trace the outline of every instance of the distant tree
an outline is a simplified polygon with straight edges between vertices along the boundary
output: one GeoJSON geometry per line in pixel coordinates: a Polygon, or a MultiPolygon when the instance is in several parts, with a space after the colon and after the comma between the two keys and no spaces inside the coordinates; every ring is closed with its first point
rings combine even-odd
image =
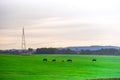
{"type": "Polygon", "coordinates": [[[33,49],[32,48],[28,48],[28,52],[33,53],[33,49]]]}
{"type": "Polygon", "coordinates": [[[82,50],[81,49],[80,54],[91,54],[104,55],[120,55],[120,50],[111,48],[107,49],[103,49],[97,50],[82,50]]]}
{"type": "Polygon", "coordinates": [[[76,52],[69,49],[60,49],[62,50],[57,50],[57,53],[62,54],[72,54],[76,52]]]}
{"type": "Polygon", "coordinates": [[[56,48],[37,48],[36,51],[37,54],[55,54],[57,50],[56,48]]]}

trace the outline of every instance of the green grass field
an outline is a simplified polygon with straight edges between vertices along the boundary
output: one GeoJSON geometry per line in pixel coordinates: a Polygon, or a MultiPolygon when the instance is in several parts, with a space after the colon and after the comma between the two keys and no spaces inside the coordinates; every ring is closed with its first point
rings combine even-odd
{"type": "Polygon", "coordinates": [[[86,55],[65,55],[55,54],[47,55],[49,54],[42,55],[20,56],[22,55],[10,55],[0,54],[0,80],[84,80],[94,78],[120,78],[120,56],[110,56],[86,55]],[[61,62],[61,60],[65,60],[69,59],[69,58],[73,60],[73,62],[61,62]],[[47,62],[43,62],[42,60],[43,58],[47,58],[48,60],[47,62]],[[95,62],[90,61],[94,58],[95,58],[98,60],[95,62]],[[58,61],[54,62],[51,62],[52,59],[56,59],[58,61]]]}

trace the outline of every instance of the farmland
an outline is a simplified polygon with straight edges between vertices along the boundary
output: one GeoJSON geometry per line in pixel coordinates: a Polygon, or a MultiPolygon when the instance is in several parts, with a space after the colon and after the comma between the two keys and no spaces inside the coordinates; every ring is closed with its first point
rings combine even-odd
{"type": "Polygon", "coordinates": [[[95,55],[77,55],[59,54],[46,54],[34,55],[26,56],[16,55],[12,55],[6,54],[8,55],[3,54],[0,54],[0,80],[82,80],[96,78],[120,78],[120,56],[113,56],[95,55]],[[42,62],[43,58],[47,58],[48,61],[46,62],[42,62]],[[66,60],[68,59],[72,59],[72,62],[67,62],[66,60]],[[92,59],[96,59],[98,61],[93,62],[92,63],[92,59]],[[52,59],[56,59],[56,62],[52,62],[52,59]],[[64,60],[64,62],[61,61],[64,60]]]}

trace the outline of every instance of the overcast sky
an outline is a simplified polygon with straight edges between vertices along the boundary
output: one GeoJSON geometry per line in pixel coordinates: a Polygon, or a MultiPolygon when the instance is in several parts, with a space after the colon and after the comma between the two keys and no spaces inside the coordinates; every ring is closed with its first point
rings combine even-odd
{"type": "Polygon", "coordinates": [[[2,49],[21,48],[21,44],[22,28],[23,26],[25,29],[26,40],[27,48],[30,47],[34,48],[41,47],[58,47],[75,46],[79,46],[100,45],[113,45],[120,46],[120,0],[0,0],[0,49],[2,49]]]}

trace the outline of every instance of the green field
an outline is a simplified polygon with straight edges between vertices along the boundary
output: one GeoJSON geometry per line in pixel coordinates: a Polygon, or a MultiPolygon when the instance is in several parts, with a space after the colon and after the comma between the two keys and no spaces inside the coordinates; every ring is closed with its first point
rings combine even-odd
{"type": "Polygon", "coordinates": [[[108,56],[90,55],[65,55],[55,54],[47,55],[49,54],[42,55],[20,56],[22,55],[10,55],[0,54],[0,80],[82,80],[94,78],[120,78],[120,56],[108,56]],[[47,58],[48,60],[47,62],[43,62],[42,60],[43,58],[47,58]],[[73,62],[66,62],[67,58],[68,60],[69,58],[73,60],[73,62]],[[94,58],[95,58],[98,60],[95,62],[90,61],[94,58]],[[55,59],[58,61],[54,62],[50,61],[53,59],[55,59]],[[61,60],[65,60],[65,62],[61,62],[61,60]]]}

